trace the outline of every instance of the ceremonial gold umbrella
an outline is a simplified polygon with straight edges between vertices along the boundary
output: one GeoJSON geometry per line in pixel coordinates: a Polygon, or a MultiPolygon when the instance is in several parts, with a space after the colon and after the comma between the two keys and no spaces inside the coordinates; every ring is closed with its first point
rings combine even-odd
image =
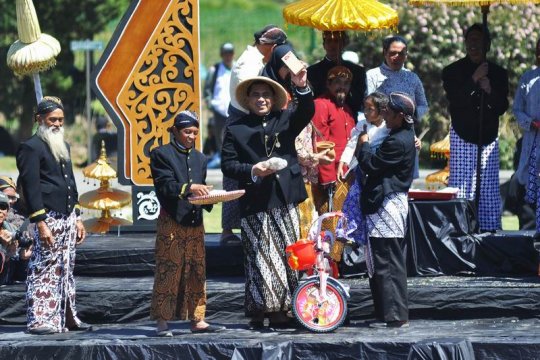
{"type": "Polygon", "coordinates": [[[131,194],[124,191],[115,189],[110,187],[110,179],[116,178],[116,172],[109,164],[106,153],[105,144],[102,140],[100,157],[93,163],[87,166],[83,171],[84,177],[94,178],[100,180],[100,187],[96,190],[85,193],[79,197],[79,202],[83,207],[96,210],[101,210],[101,217],[83,221],[88,232],[93,233],[104,233],[109,231],[110,226],[130,225],[132,223],[128,220],[111,216],[110,210],[115,209],[120,209],[131,203],[131,194]]]}
{"type": "Polygon", "coordinates": [[[98,210],[119,209],[127,205],[131,202],[131,194],[127,192],[109,187],[109,184],[107,180],[102,180],[101,185],[99,189],[87,192],[80,196],[79,201],[82,207],[98,210]]]}
{"type": "Polygon", "coordinates": [[[111,226],[122,226],[131,225],[132,223],[131,221],[121,218],[111,216],[109,210],[103,210],[100,218],[94,218],[84,221],[84,225],[86,230],[90,233],[107,233],[111,226]]]}
{"type": "Polygon", "coordinates": [[[85,177],[102,180],[106,180],[113,179],[117,177],[117,172],[109,164],[106,153],[105,143],[103,140],[101,144],[100,157],[96,161],[87,166],[83,170],[83,174],[85,177]]]}
{"type": "Polygon", "coordinates": [[[349,30],[362,31],[371,31],[381,29],[396,29],[399,21],[397,11],[386,5],[374,0],[302,0],[291,4],[284,7],[283,14],[286,23],[297,25],[310,27],[324,31],[345,31],[349,30]]]}
{"type": "Polygon", "coordinates": [[[58,55],[61,49],[59,42],[51,36],[41,32],[36,12],[33,4],[31,0],[16,0],[18,40],[10,46],[7,56],[7,63],[17,76],[31,75],[33,78],[37,102],[39,103],[43,97],[41,87],[40,79],[38,73],[53,67],[56,63],[55,57],[58,55]]]}
{"type": "Polygon", "coordinates": [[[449,173],[450,170],[448,161],[450,154],[450,143],[449,134],[445,138],[435,143],[430,146],[430,151],[433,158],[443,158],[447,160],[445,168],[441,170],[437,171],[426,176],[426,187],[431,190],[435,190],[439,187],[448,185],[449,173]]]}

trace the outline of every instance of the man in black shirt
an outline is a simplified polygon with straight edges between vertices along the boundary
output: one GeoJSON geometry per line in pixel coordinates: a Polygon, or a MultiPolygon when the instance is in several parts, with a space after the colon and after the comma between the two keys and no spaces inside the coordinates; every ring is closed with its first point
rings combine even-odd
{"type": "Polygon", "coordinates": [[[480,189],[478,203],[478,217],[481,230],[493,231],[501,228],[501,200],[499,186],[499,158],[498,137],[499,117],[508,109],[508,75],[505,69],[486,59],[482,44],[485,40],[489,51],[490,36],[480,24],[474,24],[465,31],[466,56],[444,68],[442,73],[443,83],[449,103],[449,110],[451,117],[450,140],[450,171],[449,186],[459,188],[458,198],[475,199],[476,187],[477,151],[481,147],[480,189]]]}

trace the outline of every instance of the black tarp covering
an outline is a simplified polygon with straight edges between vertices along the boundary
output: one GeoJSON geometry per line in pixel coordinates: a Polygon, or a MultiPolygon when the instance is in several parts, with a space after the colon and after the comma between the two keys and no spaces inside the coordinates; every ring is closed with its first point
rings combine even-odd
{"type": "Polygon", "coordinates": [[[421,341],[411,346],[407,360],[475,360],[475,357],[472,345],[468,339],[462,339],[449,338],[447,339],[430,339],[421,341]]]}
{"type": "MultiPolygon", "coordinates": [[[[89,333],[68,333],[45,336],[34,336],[24,333],[22,327],[0,327],[0,359],[34,360],[39,359],[109,359],[113,360],[128,359],[255,359],[312,360],[317,359],[406,360],[414,347],[423,349],[423,354],[438,354],[440,349],[448,348],[451,343],[442,339],[458,336],[470,343],[476,359],[500,360],[505,359],[534,360],[540,352],[540,323],[535,319],[522,320],[515,318],[499,318],[486,320],[462,320],[442,321],[412,320],[409,329],[371,329],[366,322],[353,322],[348,326],[341,327],[333,333],[318,334],[292,329],[275,332],[265,331],[251,331],[246,329],[246,322],[240,323],[214,322],[228,326],[228,330],[218,334],[190,334],[188,322],[173,322],[169,325],[175,337],[166,339],[155,337],[154,322],[119,325],[104,325],[89,333]]],[[[447,357],[453,360],[473,358],[447,357]]]]}
{"type": "Polygon", "coordinates": [[[473,207],[471,203],[462,199],[446,201],[409,201],[409,227],[406,241],[407,265],[408,276],[440,275],[445,274],[450,275],[463,273],[482,276],[503,275],[531,275],[536,274],[538,267],[538,253],[534,248],[533,232],[506,232],[475,234],[476,221],[473,207]]]}
{"type": "MultiPolygon", "coordinates": [[[[113,234],[101,235],[90,235],[81,246],[77,248],[75,275],[81,276],[108,277],[120,277],[153,276],[155,265],[155,233],[126,233],[118,237],[113,234]]],[[[221,244],[219,240],[220,234],[205,234],[206,268],[207,276],[234,276],[243,275],[243,251],[241,246],[237,244],[221,244]]]]}
{"type": "MultiPolygon", "coordinates": [[[[522,278],[493,278],[442,276],[408,278],[408,285],[410,316],[414,318],[459,319],[479,317],[515,316],[524,317],[537,316],[540,302],[540,277],[522,278]]],[[[125,323],[148,319],[153,283],[153,277],[135,278],[94,278],[78,277],[76,303],[79,316],[86,322],[95,324],[120,322],[125,323]]],[[[244,314],[244,279],[240,277],[231,278],[210,278],[207,282],[207,317],[213,320],[240,323],[246,320],[244,314]]],[[[0,287],[0,324],[24,324],[26,314],[24,284],[0,287]]],[[[369,319],[373,311],[373,304],[367,279],[348,279],[342,281],[351,287],[348,307],[350,318],[354,320],[369,319]]]]}

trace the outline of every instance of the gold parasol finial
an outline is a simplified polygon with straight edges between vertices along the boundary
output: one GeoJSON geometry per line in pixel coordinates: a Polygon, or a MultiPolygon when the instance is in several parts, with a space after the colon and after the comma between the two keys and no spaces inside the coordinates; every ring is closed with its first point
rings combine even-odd
{"type": "Polygon", "coordinates": [[[105,143],[103,140],[101,143],[100,157],[94,162],[83,169],[83,175],[86,177],[101,180],[107,180],[116,178],[117,174],[115,170],[109,164],[106,152],[105,143]]]}
{"type": "Polygon", "coordinates": [[[7,55],[7,65],[14,71],[15,75],[21,77],[27,75],[32,75],[34,82],[37,102],[39,103],[43,97],[38,73],[50,69],[56,65],[56,61],[55,57],[59,54],[61,49],[60,44],[54,37],[41,32],[35,8],[31,0],[16,0],[17,18],[17,25],[19,40],[12,44],[9,49],[7,55]]]}

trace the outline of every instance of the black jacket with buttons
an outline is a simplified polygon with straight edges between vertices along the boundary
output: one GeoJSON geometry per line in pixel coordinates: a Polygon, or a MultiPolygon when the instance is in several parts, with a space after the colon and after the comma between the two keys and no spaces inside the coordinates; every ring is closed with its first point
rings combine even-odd
{"type": "Polygon", "coordinates": [[[482,134],[482,145],[490,144],[498,137],[499,118],[507,109],[509,105],[508,98],[508,74],[506,70],[497,64],[488,61],[488,76],[491,86],[491,94],[484,93],[483,116],[481,130],[479,125],[480,115],[481,91],[479,85],[474,83],[472,76],[480,64],[473,63],[469,58],[465,57],[449,65],[443,69],[442,76],[443,84],[449,104],[452,127],[459,137],[469,143],[478,144],[480,140],[480,130],[482,134]]]}
{"type": "Polygon", "coordinates": [[[247,191],[240,199],[240,209],[243,217],[289,204],[297,204],[306,199],[307,195],[295,147],[295,139],[311,119],[314,113],[314,103],[311,91],[305,94],[298,94],[298,105],[296,109],[292,107],[283,111],[275,111],[263,117],[252,114],[246,115],[227,127],[223,144],[221,168],[224,175],[239,181],[239,188],[247,191]],[[258,179],[254,182],[251,175],[252,168],[256,163],[269,159],[269,157],[278,157],[287,160],[287,167],[273,174],[258,179]]]}
{"type": "Polygon", "coordinates": [[[29,216],[30,222],[36,222],[46,219],[46,213],[50,210],[67,215],[71,214],[75,210],[79,215],[80,209],[78,203],[78,194],[71,161],[65,161],[57,162],[48,146],[38,135],[34,135],[20,145],[16,157],[17,167],[19,171],[19,179],[29,216]]]}
{"type": "Polygon", "coordinates": [[[369,142],[359,144],[355,152],[357,158],[362,171],[367,176],[365,184],[362,189],[362,193],[360,201],[363,214],[371,214],[376,212],[381,206],[386,196],[392,193],[399,192],[408,192],[413,179],[413,171],[416,154],[414,130],[406,125],[400,128],[392,130],[389,135],[380,146],[375,153],[371,153],[369,142]]]}
{"type": "MultiPolygon", "coordinates": [[[[186,198],[191,195],[190,188],[191,184],[205,184],[207,168],[207,161],[205,155],[194,149],[180,149],[173,140],[171,143],[153,149],[150,154],[150,165],[153,179],[158,199],[163,210],[177,222],[182,225],[191,227],[200,226],[203,222],[201,206],[191,204],[186,198]]],[[[213,206],[202,206],[209,211],[213,206]]]]}

